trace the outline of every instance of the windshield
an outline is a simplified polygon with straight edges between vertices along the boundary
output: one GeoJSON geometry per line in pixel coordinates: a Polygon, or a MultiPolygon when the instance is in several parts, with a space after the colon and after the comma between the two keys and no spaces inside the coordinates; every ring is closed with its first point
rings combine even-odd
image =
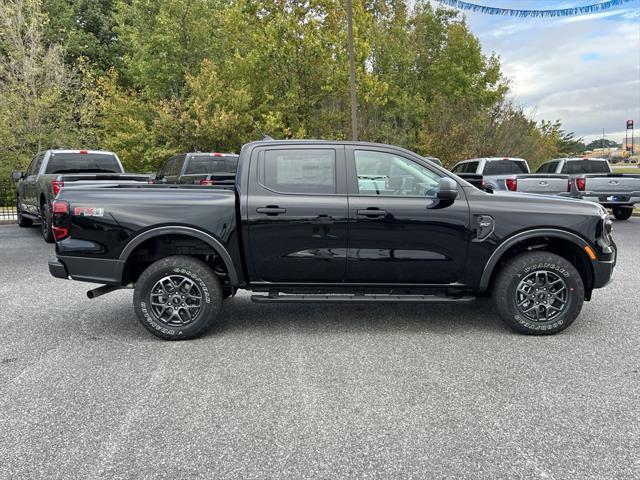
{"type": "Polygon", "coordinates": [[[236,173],[238,161],[238,156],[234,155],[229,155],[215,156],[208,154],[203,155],[195,155],[191,157],[187,165],[185,174],[203,174],[226,173],[236,173]]]}
{"type": "Polygon", "coordinates": [[[486,162],[483,173],[485,175],[514,174],[528,173],[526,165],[524,161],[504,159],[505,160],[488,161],[486,162]]]}
{"type": "Polygon", "coordinates": [[[53,152],[49,158],[45,173],[47,174],[66,173],[98,172],[113,173],[122,173],[121,168],[114,154],[102,153],[57,153],[53,152]]]}
{"type": "Polygon", "coordinates": [[[575,161],[567,161],[562,169],[562,173],[571,174],[594,173],[610,173],[610,169],[607,162],[601,160],[597,161],[593,160],[579,160],[575,161]]]}

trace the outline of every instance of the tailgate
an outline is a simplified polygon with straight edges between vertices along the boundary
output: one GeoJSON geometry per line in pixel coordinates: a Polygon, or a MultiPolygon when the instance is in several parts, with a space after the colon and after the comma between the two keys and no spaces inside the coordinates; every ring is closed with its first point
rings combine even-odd
{"type": "Polygon", "coordinates": [[[517,182],[517,191],[525,193],[552,194],[550,195],[566,192],[568,191],[569,181],[569,175],[555,174],[524,174],[516,176],[517,182]]]}
{"type": "Polygon", "coordinates": [[[94,184],[98,182],[125,183],[139,182],[146,183],[151,179],[150,175],[138,174],[99,173],[89,173],[85,174],[64,174],[59,176],[57,180],[77,184],[87,184],[91,183],[94,184]]]}
{"type": "Polygon", "coordinates": [[[597,193],[636,195],[640,194],[640,175],[632,174],[614,174],[604,175],[598,174],[585,175],[585,191],[590,192],[597,193]]]}

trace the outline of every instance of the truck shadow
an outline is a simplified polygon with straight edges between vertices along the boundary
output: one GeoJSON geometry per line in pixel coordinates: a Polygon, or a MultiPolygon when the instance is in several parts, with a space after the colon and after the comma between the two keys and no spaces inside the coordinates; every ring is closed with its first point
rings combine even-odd
{"type": "Polygon", "coordinates": [[[294,331],[307,334],[320,333],[325,334],[351,332],[404,332],[443,333],[451,334],[481,331],[486,332],[511,332],[508,328],[501,322],[489,298],[481,298],[469,304],[394,304],[363,305],[359,304],[283,304],[265,305],[251,302],[247,296],[240,296],[226,301],[216,324],[208,335],[224,335],[242,331],[257,331],[269,333],[289,332],[294,331]]]}

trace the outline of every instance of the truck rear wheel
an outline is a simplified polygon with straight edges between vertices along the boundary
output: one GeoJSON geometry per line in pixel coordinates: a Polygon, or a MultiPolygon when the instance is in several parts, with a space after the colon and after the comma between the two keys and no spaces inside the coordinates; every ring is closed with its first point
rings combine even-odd
{"type": "Polygon", "coordinates": [[[576,318],[580,312],[584,301],[584,286],[581,276],[573,265],[561,256],[543,251],[524,253],[508,260],[498,273],[493,288],[492,294],[495,306],[502,320],[514,330],[524,334],[545,335],[557,333],[568,327],[576,318]]]}
{"type": "Polygon", "coordinates": [[[138,319],[146,329],[158,337],[169,340],[191,339],[201,335],[210,329],[219,314],[223,299],[222,289],[219,280],[205,263],[193,257],[177,255],[158,260],[148,267],[137,280],[134,291],[134,306],[138,319]]]}
{"type": "Polygon", "coordinates": [[[633,210],[633,209],[632,205],[631,207],[614,207],[612,210],[614,217],[619,220],[626,220],[630,218],[632,214],[633,210]]]}
{"type": "Polygon", "coordinates": [[[42,235],[46,243],[54,243],[55,241],[51,227],[51,219],[50,206],[45,201],[41,206],[40,213],[41,211],[41,225],[42,235]]]}

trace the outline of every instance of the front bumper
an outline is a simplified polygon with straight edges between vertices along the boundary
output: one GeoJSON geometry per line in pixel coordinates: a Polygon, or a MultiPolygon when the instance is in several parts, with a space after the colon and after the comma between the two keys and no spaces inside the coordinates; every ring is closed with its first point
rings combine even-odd
{"type": "Polygon", "coordinates": [[[617,257],[617,249],[614,243],[612,246],[613,253],[603,258],[593,262],[594,276],[594,281],[593,288],[601,288],[606,286],[612,280],[617,257]]]}

